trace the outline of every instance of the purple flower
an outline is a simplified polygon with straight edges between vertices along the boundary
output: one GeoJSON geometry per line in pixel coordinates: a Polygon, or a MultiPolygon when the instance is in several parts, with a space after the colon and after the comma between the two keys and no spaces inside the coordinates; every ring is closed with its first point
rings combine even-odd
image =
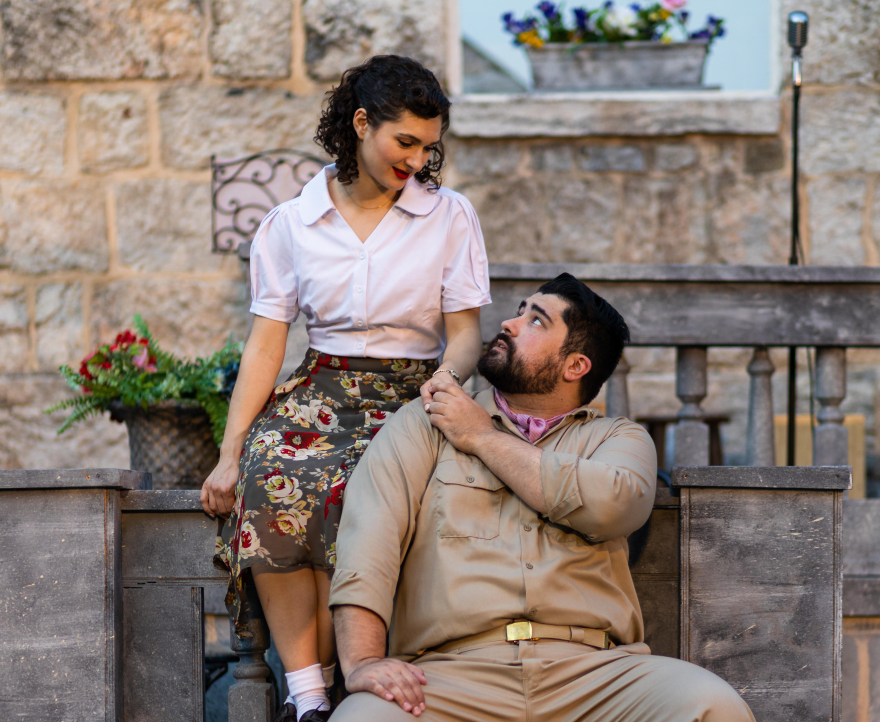
{"type": "Polygon", "coordinates": [[[536,7],[545,17],[548,21],[552,22],[559,19],[560,15],[557,6],[547,0],[542,0],[536,7]]]}
{"type": "Polygon", "coordinates": [[[680,18],[682,23],[686,24],[688,21],[688,17],[689,19],[690,12],[686,10],[682,10],[680,13],[680,18]]]}
{"type": "Polygon", "coordinates": [[[591,30],[590,16],[588,11],[584,8],[575,8],[573,11],[576,27],[579,31],[585,32],[591,30]]]}
{"type": "Polygon", "coordinates": [[[606,0],[606,1],[603,6],[603,8],[607,11],[612,9],[614,4],[613,0],[606,0]]]}
{"type": "Polygon", "coordinates": [[[637,3],[632,3],[631,2],[630,7],[633,11],[637,13],[641,11],[641,6],[637,3]]]}

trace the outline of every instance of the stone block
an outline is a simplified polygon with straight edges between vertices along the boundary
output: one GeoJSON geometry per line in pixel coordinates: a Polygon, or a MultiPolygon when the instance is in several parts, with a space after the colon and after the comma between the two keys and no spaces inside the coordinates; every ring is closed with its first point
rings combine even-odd
{"type": "Polygon", "coordinates": [[[747,173],[757,174],[780,170],[785,166],[784,148],[781,140],[773,140],[761,140],[751,141],[746,144],[745,157],[745,169],[747,173]]]}
{"type": "Polygon", "coordinates": [[[248,303],[245,280],[126,279],[103,284],[96,284],[91,304],[92,326],[92,340],[94,344],[109,340],[125,328],[130,328],[133,315],[140,312],[161,348],[188,358],[207,356],[220,349],[231,335],[240,340],[245,337],[248,303]]]}
{"type": "Polygon", "coordinates": [[[615,237],[619,212],[620,194],[617,185],[602,178],[576,179],[564,177],[550,180],[546,185],[547,207],[549,229],[542,253],[544,262],[608,262],[615,237]]]}
{"type": "Polygon", "coordinates": [[[21,372],[27,367],[29,345],[28,332],[28,317],[26,297],[26,292],[23,285],[0,283],[0,343],[4,351],[0,354],[0,373],[21,372]]]}
{"type": "Polygon", "coordinates": [[[139,271],[214,271],[226,266],[233,269],[240,263],[236,257],[226,257],[211,253],[210,223],[211,203],[211,190],[208,184],[171,179],[150,179],[121,183],[116,186],[117,234],[120,263],[139,271]]]}
{"type": "Polygon", "coordinates": [[[209,42],[209,50],[212,63],[211,74],[220,77],[239,79],[248,78],[287,78],[290,74],[292,48],[291,43],[292,4],[289,0],[211,0],[212,26],[209,42]]]}
{"type": "Polygon", "coordinates": [[[160,95],[159,106],[162,135],[162,158],[165,165],[182,169],[208,168],[212,153],[223,159],[232,159],[275,148],[289,148],[316,154],[321,152],[312,140],[320,115],[321,95],[298,97],[284,91],[264,88],[228,89],[218,87],[182,86],[168,89],[160,95]]]}
{"type": "Polygon", "coordinates": [[[634,146],[586,146],[581,149],[578,159],[578,165],[582,171],[591,172],[616,171],[639,172],[645,170],[645,159],[641,148],[634,146]]]}
{"type": "Polygon", "coordinates": [[[625,179],[621,207],[626,209],[622,244],[615,249],[611,260],[618,262],[641,263],[707,263],[705,215],[705,191],[703,179],[696,175],[673,178],[650,178],[635,176],[625,179]]]}
{"type": "Polygon", "coordinates": [[[663,144],[657,146],[654,150],[655,166],[657,170],[671,172],[678,171],[692,166],[698,161],[698,152],[695,146],[684,144],[663,144]]]}
{"type": "Polygon", "coordinates": [[[81,422],[60,436],[56,432],[65,417],[64,411],[45,416],[43,410],[57,402],[70,397],[74,394],[57,374],[45,375],[20,375],[0,376],[0,468],[86,468],[90,467],[129,468],[129,453],[125,425],[110,421],[108,415],[81,422]]]}
{"type": "Polygon", "coordinates": [[[64,145],[67,126],[65,100],[56,96],[31,94],[16,92],[1,92],[0,97],[0,127],[3,131],[0,135],[0,170],[33,174],[60,175],[64,168],[64,145]]]}
{"type": "Polygon", "coordinates": [[[821,177],[810,181],[808,186],[810,235],[809,265],[863,265],[865,256],[862,240],[863,216],[866,194],[866,182],[863,178],[853,177],[845,178],[821,177]]]}
{"type": "Polygon", "coordinates": [[[0,180],[0,266],[19,272],[35,274],[75,270],[99,273],[108,269],[108,248],[106,226],[104,189],[97,183],[88,181],[24,181],[0,180]]]}
{"type": "Polygon", "coordinates": [[[159,79],[198,75],[201,69],[201,37],[204,21],[201,3],[178,0],[116,0],[111,3],[99,3],[92,0],[9,0],[0,5],[0,19],[3,25],[2,62],[5,80],[12,81],[75,80],[99,80],[141,78],[159,79]]]}
{"type": "Polygon", "coordinates": [[[422,63],[443,82],[445,61],[445,24],[443,11],[433,0],[305,0],[302,11],[306,34],[306,48],[305,59],[309,75],[318,82],[338,82],[343,71],[362,62],[375,55],[396,54],[411,57],[422,63]]]}
{"type": "Polygon", "coordinates": [[[573,163],[573,155],[571,145],[555,144],[550,145],[540,145],[531,147],[531,166],[533,170],[555,172],[571,170],[573,163]]]}
{"type": "Polygon", "coordinates": [[[78,148],[81,167],[84,172],[102,172],[145,165],[149,159],[146,102],[144,96],[136,92],[106,92],[102,93],[87,93],[81,97],[79,111],[78,148]]]}
{"type": "Polygon", "coordinates": [[[39,286],[36,291],[36,351],[38,368],[42,371],[54,371],[64,364],[75,367],[84,355],[83,344],[83,332],[82,285],[78,283],[66,284],[59,283],[39,286]]]}
{"type": "Polygon", "coordinates": [[[837,92],[818,94],[805,94],[802,100],[802,126],[800,138],[802,153],[802,170],[808,174],[854,171],[880,172],[880,123],[876,122],[880,114],[880,94],[866,90],[848,89],[837,92]]]}
{"type": "Polygon", "coordinates": [[[543,186],[530,179],[516,179],[512,181],[476,183],[461,186],[456,189],[465,194],[474,206],[479,218],[490,262],[534,262],[549,261],[542,242],[547,223],[546,202],[543,186]]]}
{"type": "Polygon", "coordinates": [[[457,175],[471,177],[509,177],[517,171],[523,155],[523,145],[519,143],[495,142],[490,141],[462,142],[454,141],[447,146],[451,153],[452,165],[457,175]]]}
{"type": "MultiPolygon", "coordinates": [[[[805,83],[843,84],[880,82],[880,54],[877,50],[877,43],[880,36],[880,16],[874,3],[866,0],[782,0],[780,10],[781,29],[786,27],[788,13],[797,10],[809,13],[809,43],[806,51],[803,74],[805,83]]],[[[790,67],[790,48],[782,41],[779,48],[783,69],[790,67]]]]}

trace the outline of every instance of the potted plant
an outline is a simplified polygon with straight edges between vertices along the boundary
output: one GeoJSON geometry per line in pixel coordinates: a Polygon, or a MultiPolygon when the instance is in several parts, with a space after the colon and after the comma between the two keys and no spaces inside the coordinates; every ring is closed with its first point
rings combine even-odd
{"type": "Polygon", "coordinates": [[[137,335],[129,330],[119,333],[112,344],[104,344],[84,358],[78,371],[62,365],[60,371],[64,379],[79,395],[50,407],[45,413],[66,410],[72,411],[57,432],[62,433],[79,421],[109,411],[111,419],[126,423],[129,434],[131,468],[151,472],[154,488],[198,488],[217,463],[228,412],[229,401],[238,371],[243,344],[229,341],[224,348],[206,359],[184,360],[160,349],[140,315],[133,318],[137,335]]]}
{"type": "Polygon", "coordinates": [[[501,16],[505,29],[514,36],[514,44],[524,47],[532,67],[535,91],[575,91],[605,89],[701,88],[704,67],[709,48],[715,39],[724,35],[724,20],[710,15],[704,27],[694,32],[687,31],[689,13],[684,8],[688,0],[664,0],[644,5],[636,3],[620,9],[611,0],[592,10],[580,6],[572,11],[573,24],[566,25],[562,6],[546,1],[537,4],[538,15],[517,19],[510,12],[501,16]]]}

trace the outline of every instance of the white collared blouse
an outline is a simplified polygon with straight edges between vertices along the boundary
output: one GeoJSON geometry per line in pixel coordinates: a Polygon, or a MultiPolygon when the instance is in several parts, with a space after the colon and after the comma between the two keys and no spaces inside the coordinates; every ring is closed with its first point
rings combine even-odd
{"type": "Polygon", "coordinates": [[[336,209],[328,191],[328,178],[335,176],[335,165],[328,166],[307,183],[300,196],[273,209],[263,220],[253,242],[251,252],[252,314],[292,324],[302,310],[306,316],[310,347],[330,355],[354,357],[432,359],[442,354],[446,341],[442,314],[479,307],[491,303],[486,253],[477,215],[469,202],[461,194],[444,188],[432,191],[411,177],[393,206],[365,242],[361,242],[336,209]]]}

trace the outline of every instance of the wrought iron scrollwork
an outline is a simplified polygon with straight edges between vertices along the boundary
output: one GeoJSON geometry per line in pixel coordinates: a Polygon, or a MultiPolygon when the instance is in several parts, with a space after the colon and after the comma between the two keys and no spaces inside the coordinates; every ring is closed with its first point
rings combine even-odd
{"type": "Polygon", "coordinates": [[[276,206],[299,195],[304,185],[324,167],[325,162],[318,158],[296,150],[278,149],[255,154],[237,160],[219,161],[213,155],[211,159],[212,179],[212,251],[216,253],[235,253],[241,243],[251,241],[264,217],[276,206]]]}

